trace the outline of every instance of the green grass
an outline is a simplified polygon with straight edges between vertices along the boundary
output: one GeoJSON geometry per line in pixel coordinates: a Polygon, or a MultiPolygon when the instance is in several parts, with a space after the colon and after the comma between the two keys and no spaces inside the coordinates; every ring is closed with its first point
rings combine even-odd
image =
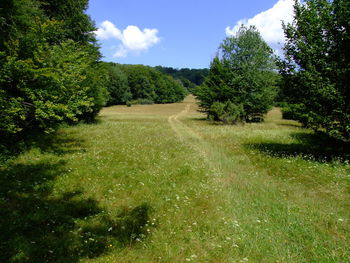
{"type": "Polygon", "coordinates": [[[105,108],[101,113],[97,124],[63,128],[55,135],[46,137],[34,143],[32,149],[12,160],[0,168],[0,262],[345,262],[350,262],[350,168],[347,150],[317,134],[299,127],[296,122],[282,120],[277,108],[269,113],[264,123],[229,126],[207,122],[197,111],[193,98],[189,97],[184,103],[165,105],[138,105],[130,107],[120,106],[105,108]]]}

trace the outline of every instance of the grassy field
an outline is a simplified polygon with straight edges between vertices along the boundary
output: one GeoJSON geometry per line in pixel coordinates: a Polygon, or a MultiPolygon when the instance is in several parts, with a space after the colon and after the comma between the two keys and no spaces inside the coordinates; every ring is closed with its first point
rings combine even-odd
{"type": "Polygon", "coordinates": [[[183,103],[164,105],[113,106],[102,110],[98,123],[60,129],[56,135],[41,138],[40,142],[34,141],[31,150],[19,156],[0,168],[0,262],[206,262],[350,262],[350,167],[346,151],[310,131],[301,128],[296,122],[283,120],[277,108],[268,113],[265,123],[230,126],[207,122],[197,110],[193,97],[188,97],[183,103]]]}

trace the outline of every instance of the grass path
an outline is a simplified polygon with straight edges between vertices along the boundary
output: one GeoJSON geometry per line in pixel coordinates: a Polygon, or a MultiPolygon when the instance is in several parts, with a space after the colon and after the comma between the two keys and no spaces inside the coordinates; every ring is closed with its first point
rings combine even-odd
{"type": "Polygon", "coordinates": [[[0,232],[0,262],[7,262],[167,262],[318,262],[350,262],[350,197],[350,165],[342,155],[335,153],[332,159],[328,159],[329,151],[311,131],[301,129],[296,122],[282,120],[277,108],[268,114],[264,123],[232,126],[220,125],[203,120],[203,115],[198,113],[194,97],[189,97],[182,103],[163,105],[137,105],[130,107],[116,106],[103,109],[100,115],[100,122],[93,125],[82,125],[61,129],[57,135],[41,139],[40,143],[33,143],[32,149],[0,168],[0,232]]]}
{"type": "Polygon", "coordinates": [[[170,125],[173,130],[182,141],[186,144],[188,144],[197,150],[198,154],[200,154],[203,158],[211,167],[215,166],[215,164],[208,158],[208,154],[203,146],[205,142],[200,135],[183,123],[179,118],[184,117],[187,115],[193,103],[188,103],[186,104],[185,105],[185,109],[175,114],[168,117],[168,121],[170,125]]]}
{"type": "Polygon", "coordinates": [[[191,107],[196,107],[194,98],[191,96],[186,99],[185,104],[183,110],[175,114],[168,117],[168,121],[171,127],[184,144],[188,145],[196,151],[202,158],[206,163],[212,172],[217,175],[221,173],[222,165],[224,162],[228,163],[228,157],[221,151],[204,140],[200,134],[191,128],[182,121],[190,111],[191,107]]]}

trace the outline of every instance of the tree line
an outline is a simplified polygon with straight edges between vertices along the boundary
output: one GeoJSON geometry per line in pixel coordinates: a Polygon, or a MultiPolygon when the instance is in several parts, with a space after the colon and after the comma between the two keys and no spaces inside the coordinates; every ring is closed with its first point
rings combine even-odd
{"type": "Polygon", "coordinates": [[[160,72],[154,68],[142,65],[125,65],[113,63],[103,63],[108,73],[108,78],[107,89],[109,93],[107,105],[125,104],[129,105],[134,104],[170,103],[182,101],[187,93],[187,91],[180,80],[176,80],[172,77],[160,72]]]}
{"type": "Polygon", "coordinates": [[[208,74],[209,73],[209,69],[205,68],[201,69],[195,69],[183,68],[179,69],[170,67],[156,66],[155,68],[159,71],[165,74],[171,75],[174,79],[179,79],[182,83],[189,91],[193,91],[195,88],[203,83],[205,78],[208,74]]]}

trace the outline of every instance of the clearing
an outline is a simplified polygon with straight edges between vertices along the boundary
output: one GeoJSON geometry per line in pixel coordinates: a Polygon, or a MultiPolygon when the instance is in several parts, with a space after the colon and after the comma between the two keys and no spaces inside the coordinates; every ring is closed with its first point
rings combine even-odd
{"type": "Polygon", "coordinates": [[[182,103],[159,105],[112,106],[101,111],[98,124],[61,128],[56,135],[33,140],[33,148],[0,168],[1,217],[0,222],[0,262],[214,262],[350,262],[350,165],[344,154],[326,144],[321,137],[308,130],[302,129],[297,122],[282,120],[278,108],[274,109],[268,114],[264,123],[230,126],[207,122],[198,111],[194,98],[190,96],[182,103]]]}

